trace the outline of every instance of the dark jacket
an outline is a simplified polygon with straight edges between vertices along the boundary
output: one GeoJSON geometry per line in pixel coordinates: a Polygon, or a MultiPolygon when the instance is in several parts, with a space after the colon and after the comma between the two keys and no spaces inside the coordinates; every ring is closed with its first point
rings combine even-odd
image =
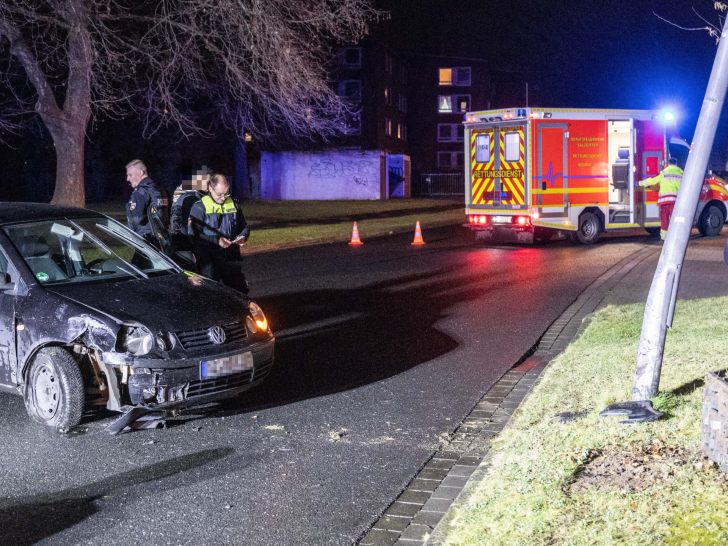
{"type": "Polygon", "coordinates": [[[170,226],[172,234],[184,233],[186,236],[188,232],[188,221],[191,210],[195,203],[199,202],[206,193],[194,190],[184,190],[180,187],[174,192],[171,210],[171,222],[170,226]]]}
{"type": "Polygon", "coordinates": [[[154,233],[148,219],[148,211],[150,206],[155,206],[159,211],[161,219],[167,217],[168,205],[168,200],[162,192],[157,184],[152,181],[149,177],[144,177],[133,191],[129,201],[126,206],[126,211],[128,227],[137,234],[145,238],[153,237],[154,233]]]}
{"type": "Polygon", "coordinates": [[[242,234],[247,239],[250,232],[239,204],[229,197],[225,201],[222,205],[215,202],[211,196],[207,195],[192,206],[188,223],[188,234],[196,251],[207,253],[224,250],[219,246],[219,238],[224,237],[232,241],[242,234]]]}

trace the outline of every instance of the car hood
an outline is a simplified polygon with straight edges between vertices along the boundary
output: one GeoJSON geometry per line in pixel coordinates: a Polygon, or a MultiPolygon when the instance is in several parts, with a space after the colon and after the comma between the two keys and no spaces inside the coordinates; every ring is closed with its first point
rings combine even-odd
{"type": "Polygon", "coordinates": [[[228,323],[243,319],[248,309],[249,300],[244,295],[221,284],[191,273],[181,273],[151,278],[111,283],[69,284],[47,287],[51,292],[109,316],[121,322],[139,322],[155,333],[162,331],[176,332],[228,323]]]}

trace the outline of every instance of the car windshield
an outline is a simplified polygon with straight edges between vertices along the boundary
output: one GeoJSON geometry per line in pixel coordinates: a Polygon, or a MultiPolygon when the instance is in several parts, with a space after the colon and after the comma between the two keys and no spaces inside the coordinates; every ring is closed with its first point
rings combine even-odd
{"type": "Polygon", "coordinates": [[[47,221],[6,226],[4,231],[13,243],[38,281],[43,284],[75,283],[102,280],[108,281],[125,280],[132,278],[147,278],[178,271],[176,266],[166,259],[140,237],[122,225],[107,217],[47,221]]]}

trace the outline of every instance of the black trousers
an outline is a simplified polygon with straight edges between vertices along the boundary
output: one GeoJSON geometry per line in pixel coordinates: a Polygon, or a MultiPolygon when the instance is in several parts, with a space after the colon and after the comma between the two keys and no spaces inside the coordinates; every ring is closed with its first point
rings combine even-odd
{"type": "Polygon", "coordinates": [[[234,256],[231,252],[226,252],[221,249],[221,251],[212,253],[204,252],[197,252],[196,255],[199,273],[201,275],[222,283],[245,294],[249,292],[248,284],[242,269],[242,260],[238,257],[234,256]]]}

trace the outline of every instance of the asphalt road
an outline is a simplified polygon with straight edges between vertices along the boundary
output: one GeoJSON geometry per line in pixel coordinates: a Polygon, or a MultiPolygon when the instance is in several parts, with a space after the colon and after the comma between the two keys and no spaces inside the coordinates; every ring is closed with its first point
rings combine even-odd
{"type": "Polygon", "coordinates": [[[276,366],[264,386],[230,403],[171,421],[167,430],[141,431],[110,438],[102,429],[112,420],[108,415],[91,417],[77,431],[65,436],[38,427],[25,415],[22,398],[0,393],[0,544],[191,545],[349,545],[366,531],[482,395],[534,343],[553,320],[602,272],[649,241],[643,236],[607,238],[594,247],[581,247],[562,241],[540,247],[476,246],[467,231],[454,227],[428,231],[424,225],[425,247],[410,247],[411,235],[366,242],[362,247],[332,244],[247,257],[251,294],[266,312],[278,339],[276,366]]]}

